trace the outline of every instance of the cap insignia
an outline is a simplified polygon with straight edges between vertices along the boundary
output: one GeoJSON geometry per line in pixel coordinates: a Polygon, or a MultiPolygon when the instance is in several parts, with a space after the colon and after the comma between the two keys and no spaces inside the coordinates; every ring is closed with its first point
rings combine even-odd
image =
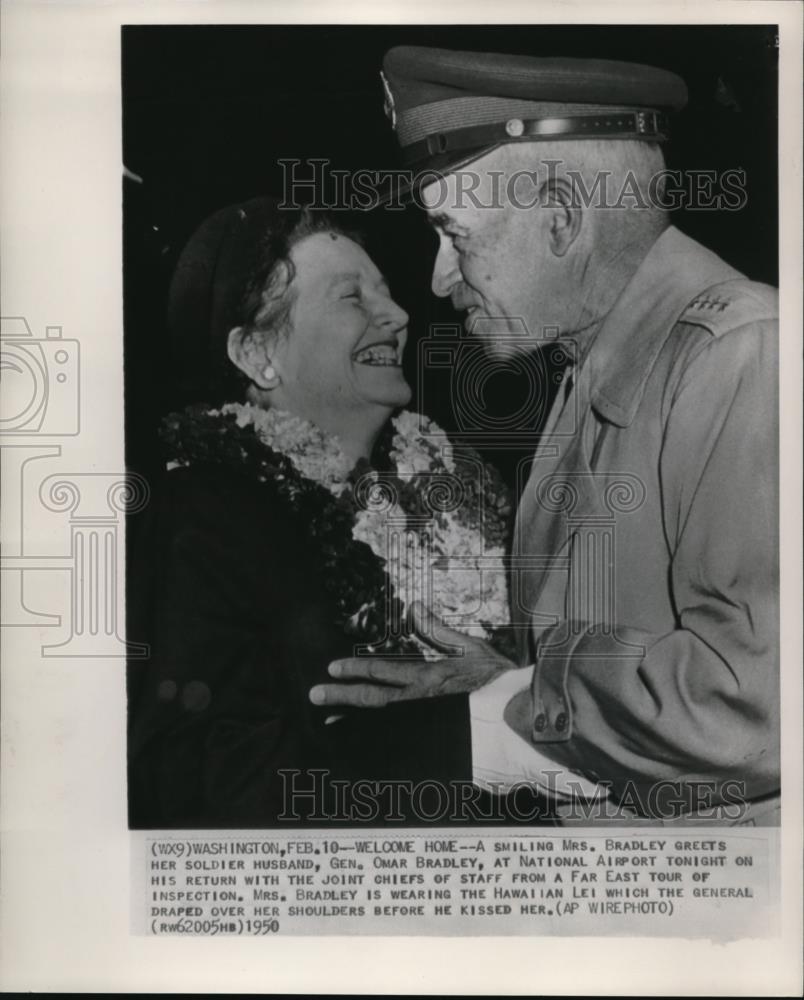
{"type": "Polygon", "coordinates": [[[384,92],[384,111],[391,124],[392,129],[396,130],[397,118],[395,108],[394,98],[388,81],[384,73],[381,70],[380,75],[384,92]]]}

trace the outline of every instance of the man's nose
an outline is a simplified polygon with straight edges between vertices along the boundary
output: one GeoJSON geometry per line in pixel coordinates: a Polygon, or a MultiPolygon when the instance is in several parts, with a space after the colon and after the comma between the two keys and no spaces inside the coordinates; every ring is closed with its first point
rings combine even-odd
{"type": "Polygon", "coordinates": [[[437,297],[448,297],[455,285],[459,282],[461,277],[457,262],[457,255],[454,249],[448,241],[442,240],[436,256],[431,283],[431,289],[437,297]]]}

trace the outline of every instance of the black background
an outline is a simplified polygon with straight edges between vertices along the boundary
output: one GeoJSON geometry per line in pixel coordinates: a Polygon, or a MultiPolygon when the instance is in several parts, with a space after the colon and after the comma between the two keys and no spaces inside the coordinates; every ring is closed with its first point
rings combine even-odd
{"type": "MultiPolygon", "coordinates": [[[[160,468],[156,432],[160,416],[186,401],[174,395],[175,374],[163,323],[167,288],[178,254],[196,226],[216,208],[262,194],[282,194],[279,158],[327,158],[333,169],[390,169],[401,165],[385,115],[379,75],[384,51],[397,44],[411,44],[538,55],[622,59],[671,69],[683,77],[690,91],[689,105],[676,119],[666,154],[671,169],[745,169],[749,194],[745,207],[736,212],[678,211],[672,221],[753,279],[777,283],[777,56],[774,26],[528,26],[232,26],[139,26],[122,28],[123,161],[143,182],[124,181],[124,260],[127,459],[130,467],[149,476],[160,468]]],[[[406,363],[415,381],[416,340],[432,321],[455,321],[448,302],[437,301],[428,290],[436,242],[416,209],[364,213],[371,253],[389,275],[395,296],[412,316],[406,363]]],[[[501,370],[488,381],[485,401],[492,412],[511,413],[522,407],[528,384],[514,372],[501,370]]],[[[418,383],[419,405],[449,428],[456,426],[447,386],[434,373],[418,383]]],[[[518,455],[514,452],[493,455],[509,474],[518,455]]]]}

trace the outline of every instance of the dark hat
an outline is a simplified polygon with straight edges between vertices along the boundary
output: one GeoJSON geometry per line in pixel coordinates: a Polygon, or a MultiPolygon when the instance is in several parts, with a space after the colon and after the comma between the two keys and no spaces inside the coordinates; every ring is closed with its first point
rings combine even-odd
{"type": "Polygon", "coordinates": [[[229,206],[217,211],[205,220],[192,235],[179,258],[170,286],[168,304],[168,328],[184,395],[208,396],[232,368],[226,354],[226,339],[230,330],[243,322],[242,310],[245,294],[266,236],[284,222],[284,213],[280,212],[274,199],[264,197],[229,206]]]}
{"type": "Polygon", "coordinates": [[[668,138],[666,112],[680,110],[687,102],[685,82],[671,72],[642,65],[604,60],[535,57],[402,46],[390,50],[385,57],[382,77],[386,96],[386,112],[396,132],[407,167],[419,172],[427,170],[443,173],[469,163],[492,148],[505,143],[529,141],[598,139],[602,138],[662,141],[668,138]]]}

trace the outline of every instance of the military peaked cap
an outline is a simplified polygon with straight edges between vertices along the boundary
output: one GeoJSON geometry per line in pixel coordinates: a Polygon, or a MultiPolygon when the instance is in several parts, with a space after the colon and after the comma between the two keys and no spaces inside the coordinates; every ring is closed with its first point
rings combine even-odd
{"type": "Polygon", "coordinates": [[[512,142],[550,140],[616,139],[664,141],[668,134],[667,114],[685,106],[688,94],[684,82],[672,72],[642,65],[604,60],[535,57],[402,46],[390,50],[385,56],[382,76],[386,100],[386,111],[399,140],[406,166],[416,171],[448,172],[472,161],[495,146],[512,142]]]}

